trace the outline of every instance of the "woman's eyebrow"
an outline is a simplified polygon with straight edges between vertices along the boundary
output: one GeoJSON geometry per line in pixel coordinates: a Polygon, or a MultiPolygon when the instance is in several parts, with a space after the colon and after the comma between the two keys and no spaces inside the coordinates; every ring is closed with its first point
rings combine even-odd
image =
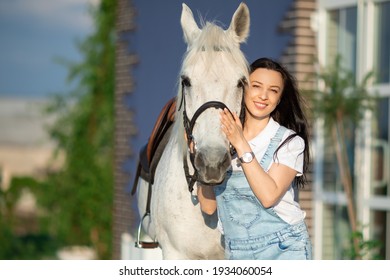
{"type": "MultiPolygon", "coordinates": [[[[249,82],[258,84],[262,85],[264,84],[260,81],[256,80],[253,80],[249,82]]],[[[281,88],[281,86],[277,85],[272,85],[268,88],[277,88],[279,91],[281,88]]]]}

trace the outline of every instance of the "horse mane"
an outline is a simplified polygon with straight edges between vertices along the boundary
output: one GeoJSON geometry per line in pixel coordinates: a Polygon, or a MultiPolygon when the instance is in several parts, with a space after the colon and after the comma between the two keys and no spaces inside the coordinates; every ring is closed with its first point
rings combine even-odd
{"type": "MultiPolygon", "coordinates": [[[[235,65],[238,69],[242,69],[242,73],[248,73],[249,66],[245,57],[240,48],[240,46],[233,34],[223,29],[214,22],[202,22],[202,31],[197,39],[189,45],[186,52],[183,57],[180,73],[183,73],[187,66],[196,63],[200,59],[204,60],[209,67],[206,72],[211,69],[214,61],[217,54],[224,53],[224,63],[227,65],[235,65]]],[[[180,108],[180,102],[182,98],[182,88],[180,82],[180,76],[179,74],[177,101],[175,123],[172,133],[178,135],[177,139],[180,150],[185,154],[187,147],[184,136],[183,115],[183,108],[180,108]]],[[[223,67],[217,69],[220,74],[224,69],[223,67]]],[[[244,77],[248,80],[249,80],[249,77],[244,77]]]]}

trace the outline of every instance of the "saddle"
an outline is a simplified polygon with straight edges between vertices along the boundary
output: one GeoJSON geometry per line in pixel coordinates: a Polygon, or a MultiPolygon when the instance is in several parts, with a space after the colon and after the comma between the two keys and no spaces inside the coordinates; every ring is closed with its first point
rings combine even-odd
{"type": "Polygon", "coordinates": [[[150,249],[157,248],[159,245],[157,241],[149,242],[140,240],[143,219],[150,215],[150,206],[152,191],[152,185],[154,182],[155,170],[163,152],[168,142],[171,132],[173,123],[175,118],[176,104],[176,98],[171,98],[165,105],[159,115],[146,145],[141,148],[136,173],[131,193],[133,196],[136,192],[138,183],[140,177],[148,182],[148,189],[147,202],[145,212],[139,224],[138,229],[137,240],[134,245],[138,248],[150,249]]]}
{"type": "Polygon", "coordinates": [[[159,161],[166,145],[168,142],[175,116],[176,106],[176,97],[169,100],[165,105],[159,115],[149,138],[147,144],[142,147],[139,154],[139,159],[136,173],[133,185],[131,194],[135,195],[139,178],[140,177],[145,180],[151,184],[155,183],[154,182],[154,177],[156,168],[159,161]]]}

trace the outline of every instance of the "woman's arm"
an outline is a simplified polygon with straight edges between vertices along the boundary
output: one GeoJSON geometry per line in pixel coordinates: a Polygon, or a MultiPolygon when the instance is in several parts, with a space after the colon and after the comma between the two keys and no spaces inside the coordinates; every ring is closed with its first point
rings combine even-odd
{"type": "Polygon", "coordinates": [[[201,210],[206,214],[211,215],[216,211],[217,207],[217,205],[214,191],[212,186],[200,185],[198,182],[197,190],[198,202],[199,200],[201,210]]]}
{"type": "MultiPolygon", "coordinates": [[[[265,208],[273,206],[281,199],[286,192],[297,174],[297,171],[285,165],[274,163],[271,167],[268,173],[264,171],[258,161],[254,159],[249,163],[242,163],[241,165],[250,186],[253,192],[265,208]]],[[[221,112],[222,129],[226,135],[231,144],[235,147],[238,157],[240,157],[247,152],[251,152],[251,148],[248,142],[244,137],[241,123],[237,115],[234,113],[234,119],[228,111],[221,112]]]]}
{"type": "Polygon", "coordinates": [[[255,159],[250,163],[243,163],[242,167],[249,184],[253,192],[260,201],[265,208],[271,207],[275,205],[284,195],[287,191],[292,182],[297,174],[297,171],[293,169],[282,164],[273,163],[268,173],[266,173],[257,161],[255,159]]]}

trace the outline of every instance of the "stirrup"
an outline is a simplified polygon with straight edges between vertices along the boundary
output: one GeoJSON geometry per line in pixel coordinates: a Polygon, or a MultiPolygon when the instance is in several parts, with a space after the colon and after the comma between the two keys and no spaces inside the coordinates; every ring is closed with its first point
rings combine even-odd
{"type": "Polygon", "coordinates": [[[141,232],[143,220],[148,216],[150,216],[149,212],[146,212],[142,218],[140,222],[138,227],[137,240],[135,243],[135,247],[137,248],[146,249],[154,249],[158,247],[159,245],[157,241],[149,242],[144,241],[140,241],[141,232]]]}

